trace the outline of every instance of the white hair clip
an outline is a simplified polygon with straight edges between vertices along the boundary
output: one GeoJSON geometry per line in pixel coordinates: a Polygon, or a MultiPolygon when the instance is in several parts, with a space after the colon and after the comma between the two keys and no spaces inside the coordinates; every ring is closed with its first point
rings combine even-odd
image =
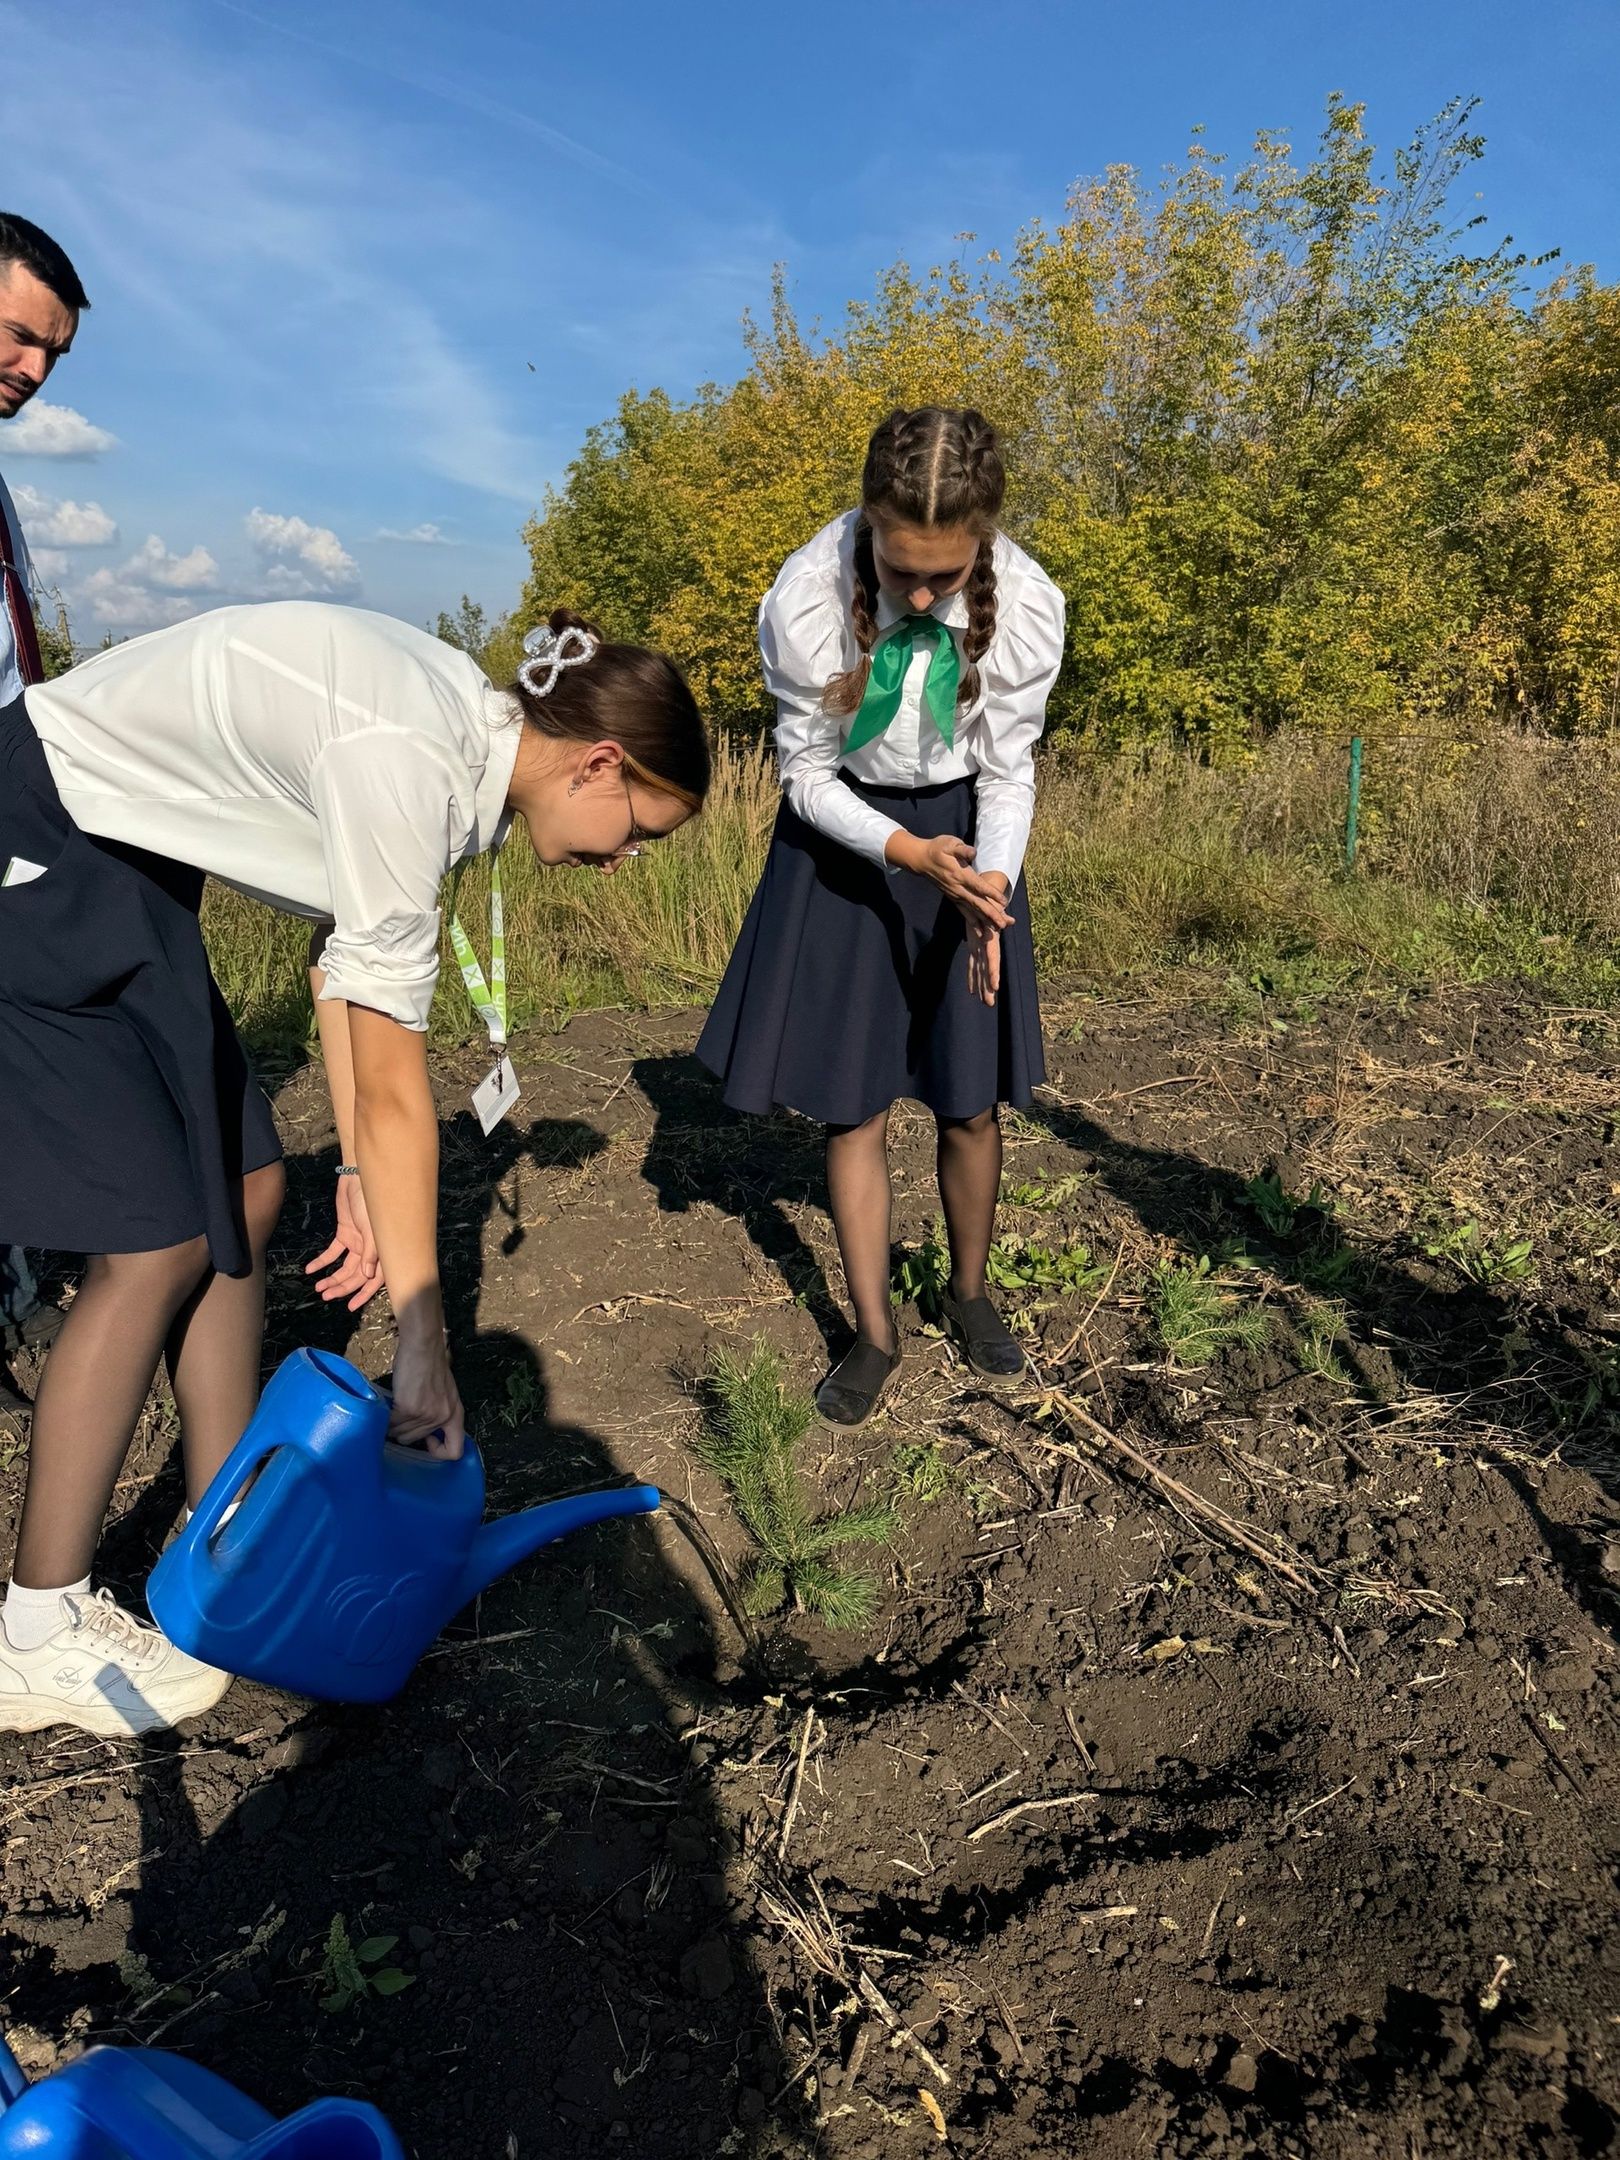
{"type": "Polygon", "coordinates": [[[523,649],[528,657],[518,670],[518,680],[533,697],[543,698],[550,694],[562,670],[587,663],[598,651],[598,641],[590,633],[574,624],[557,633],[547,626],[531,629],[524,638],[523,649]]]}

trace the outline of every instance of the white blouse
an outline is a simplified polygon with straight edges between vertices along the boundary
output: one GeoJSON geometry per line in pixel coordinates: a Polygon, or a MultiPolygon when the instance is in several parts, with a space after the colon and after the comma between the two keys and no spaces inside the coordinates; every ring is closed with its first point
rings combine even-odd
{"type": "Polygon", "coordinates": [[[324,949],[325,997],[371,1006],[415,1030],[425,1030],[439,967],[439,887],[452,865],[499,844],[509,824],[505,803],[522,731],[520,711],[466,655],[426,632],[380,614],[322,603],[291,601],[223,608],[114,647],[24,694],[65,809],[81,829],[189,864],[278,909],[335,924],[324,949]]]}
{"type": "MultiPolygon", "coordinates": [[[[1036,562],[1002,534],[993,540],[998,609],[992,642],[979,664],[981,691],[972,707],[958,709],[952,746],[947,746],[922,705],[931,648],[920,641],[907,672],[898,710],[887,731],[846,757],[841,746],[854,718],[827,714],[821,701],[828,679],[858,663],[859,653],[851,618],[856,511],[830,524],[787,560],[760,608],[759,630],[766,685],[777,704],[776,742],[782,788],[796,814],[816,828],[879,865],[896,823],[845,785],[839,768],[871,785],[913,788],[978,775],[976,869],[1002,873],[1016,886],[1026,849],[1034,805],[1033,755],[1063,651],[1064,601],[1058,588],[1036,562]]],[[[949,627],[959,646],[969,618],[966,598],[960,593],[938,603],[931,613],[949,627]]],[[[880,592],[877,613],[880,635],[906,611],[880,592]]]]}

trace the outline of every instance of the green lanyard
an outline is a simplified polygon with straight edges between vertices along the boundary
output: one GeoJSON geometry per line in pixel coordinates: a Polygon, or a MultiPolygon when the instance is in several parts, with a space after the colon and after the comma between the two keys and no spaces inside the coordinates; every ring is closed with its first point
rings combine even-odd
{"type": "Polygon", "coordinates": [[[502,885],[499,856],[491,857],[490,884],[490,916],[492,952],[488,982],[468,937],[455,912],[455,902],[465,864],[458,869],[452,884],[450,934],[453,950],[469,996],[489,1034],[492,1045],[498,1052],[504,1048],[508,1034],[508,1017],[502,885]]]}

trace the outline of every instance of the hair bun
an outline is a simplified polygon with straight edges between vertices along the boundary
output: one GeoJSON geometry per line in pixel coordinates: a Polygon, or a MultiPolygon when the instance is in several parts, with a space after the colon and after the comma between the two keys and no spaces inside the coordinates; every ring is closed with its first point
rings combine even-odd
{"type": "Polygon", "coordinates": [[[549,628],[558,635],[571,628],[581,631],[600,646],[608,642],[600,629],[594,622],[568,607],[560,606],[553,609],[547,619],[549,628]]]}

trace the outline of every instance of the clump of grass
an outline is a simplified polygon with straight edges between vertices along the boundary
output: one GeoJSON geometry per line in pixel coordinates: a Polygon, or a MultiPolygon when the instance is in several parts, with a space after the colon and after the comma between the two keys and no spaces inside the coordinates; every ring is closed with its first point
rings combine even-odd
{"type": "Polygon", "coordinates": [[[785,1382],[779,1359],[763,1342],[756,1342],[745,1364],[723,1349],[716,1353],[707,1376],[708,1416],[693,1449],[723,1482],[759,1551],[743,1586],[748,1610],[762,1616],[788,1603],[836,1628],[858,1627],[870,1619],[878,1586],[870,1574],[845,1565],[838,1555],[846,1546],[886,1547],[896,1527],[892,1508],[875,1504],[818,1516],[810,1507],[797,1456],[815,1415],[811,1396],[785,1382]]]}
{"type": "Polygon", "coordinates": [[[1248,1181],[1245,1187],[1245,1198],[1265,1229],[1278,1238],[1292,1236],[1297,1230],[1320,1226],[1331,1217],[1333,1203],[1315,1180],[1304,1196],[1289,1191],[1277,1170],[1271,1169],[1248,1181]]]}
{"type": "MultiPolygon", "coordinates": [[[[1475,744],[1395,738],[1369,744],[1361,855],[1353,877],[1342,866],[1344,743],[1289,730],[1226,765],[1165,751],[1106,757],[1071,739],[1051,744],[1040,766],[1030,861],[1032,928],[1042,971],[1075,969],[1103,983],[1185,964],[1228,971],[1239,1010],[1282,1025],[1308,1017],[1320,997],[1351,981],[1376,985],[1500,975],[1531,978],[1581,1006],[1620,1004],[1620,855],[1592,840],[1620,822],[1620,748],[1611,737],[1566,743],[1509,729],[1471,729],[1475,744]]],[[[722,741],[706,811],[613,878],[540,871],[520,834],[503,856],[510,993],[514,1026],[555,1025],[577,1010],[703,1003],[716,988],[756,882],[779,797],[774,762],[764,744],[722,741]]],[[[304,925],[212,884],[202,914],[214,968],[235,1018],[257,1047],[296,1059],[311,1036],[304,925]]],[[[478,1031],[447,946],[431,1031],[436,1041],[464,1040],[478,1031]]],[[[487,866],[471,866],[458,899],[479,950],[487,937],[487,866]]]]}
{"type": "Polygon", "coordinates": [[[1078,1194],[1087,1181],[1083,1174],[1067,1173],[1050,1179],[1038,1177],[1028,1181],[1003,1181],[1000,1194],[1001,1204],[1017,1208],[1025,1208],[1041,1212],[1051,1212],[1061,1207],[1078,1194]]]}
{"type": "Polygon", "coordinates": [[[1190,1368],[1205,1365],[1222,1349],[1234,1346],[1262,1348],[1272,1335],[1270,1316],[1258,1306],[1246,1302],[1223,1285],[1207,1255],[1189,1264],[1162,1262],[1155,1268],[1148,1285],[1148,1308],[1155,1339],[1176,1363],[1190,1368]]]}
{"type": "MultiPolygon", "coordinates": [[[[1094,1259],[1084,1243],[1055,1248],[1018,1237],[993,1241],[987,1257],[986,1274],[990,1288],[1014,1293],[1042,1289],[1068,1293],[1094,1288],[1106,1279],[1108,1269],[1094,1259]]],[[[939,1326],[943,1315],[943,1300],[950,1279],[950,1260],[942,1224],[936,1221],[918,1248],[898,1250],[892,1262],[891,1291],[895,1304],[914,1303],[925,1324],[939,1326]]]]}
{"type": "Polygon", "coordinates": [[[892,1462],[894,1488],[901,1498],[925,1506],[958,1494],[976,1516],[983,1516],[1001,1497],[993,1486],[974,1476],[960,1464],[952,1461],[937,1440],[903,1442],[895,1451],[892,1462]]]}
{"type": "Polygon", "coordinates": [[[1093,1260],[1088,1247],[1081,1243],[1054,1249],[1026,1240],[997,1240],[990,1248],[985,1269],[990,1286],[1004,1290],[1054,1289],[1066,1293],[1095,1288],[1107,1278],[1107,1266],[1093,1260]]]}
{"type": "Polygon", "coordinates": [[[1530,1237],[1490,1238],[1482,1235],[1477,1221],[1470,1220],[1435,1233],[1424,1249],[1429,1257],[1447,1260],[1471,1281],[1485,1288],[1524,1281],[1535,1271],[1534,1242],[1530,1237]]]}
{"type": "Polygon", "coordinates": [[[936,1440],[904,1442],[894,1451],[893,1470],[897,1489],[907,1498],[927,1505],[947,1496],[957,1485],[959,1474],[936,1440]]]}

